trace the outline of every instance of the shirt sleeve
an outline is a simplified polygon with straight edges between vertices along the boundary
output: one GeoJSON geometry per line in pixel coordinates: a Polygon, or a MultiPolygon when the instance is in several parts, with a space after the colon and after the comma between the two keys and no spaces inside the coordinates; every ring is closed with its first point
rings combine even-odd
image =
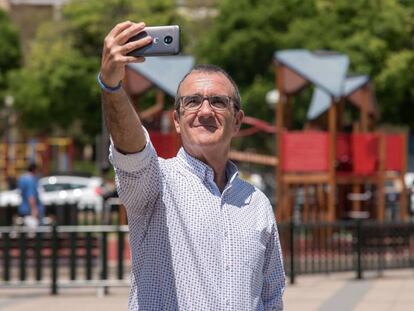
{"type": "Polygon", "coordinates": [[[157,155],[155,150],[150,141],[147,131],[144,129],[147,140],[147,144],[143,150],[134,154],[122,154],[117,150],[111,141],[109,158],[115,170],[115,178],[117,190],[121,201],[126,208],[129,216],[137,216],[147,214],[150,208],[154,206],[154,203],[159,195],[162,186],[160,169],[157,155]]]}
{"type": "Polygon", "coordinates": [[[266,246],[264,268],[263,274],[264,276],[264,282],[262,292],[262,299],[264,306],[264,310],[270,311],[279,310],[283,310],[283,302],[282,298],[285,286],[285,275],[280,244],[278,230],[275,222],[273,222],[272,227],[271,236],[266,246]]]}
{"type": "Polygon", "coordinates": [[[37,197],[37,183],[33,176],[29,181],[28,179],[27,188],[27,198],[32,198],[36,199],[37,197]]]}

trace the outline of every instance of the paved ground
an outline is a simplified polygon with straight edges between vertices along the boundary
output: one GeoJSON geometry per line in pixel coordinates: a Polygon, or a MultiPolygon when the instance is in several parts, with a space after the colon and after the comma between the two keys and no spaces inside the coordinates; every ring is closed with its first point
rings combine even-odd
{"type": "Polygon", "coordinates": [[[414,310],[414,270],[401,270],[397,271],[386,271],[381,278],[376,274],[371,275],[365,274],[364,280],[355,280],[355,273],[351,273],[311,276],[300,276],[297,280],[297,284],[287,287],[284,298],[286,310],[308,310],[329,311],[333,310],[338,311],[347,310],[370,311],[393,311],[414,310]]]}
{"type": "MultiPolygon", "coordinates": [[[[373,311],[393,311],[414,310],[414,270],[386,271],[381,277],[366,274],[364,280],[356,282],[354,273],[347,273],[310,276],[298,276],[296,285],[288,285],[284,295],[285,305],[285,310],[290,311],[316,310],[321,311],[340,311],[344,310],[373,311]]],[[[127,310],[128,288],[112,288],[109,295],[101,297],[96,289],[87,289],[61,289],[58,296],[48,296],[48,289],[0,289],[0,310],[15,311],[31,310],[36,311],[67,311],[96,310],[102,311],[117,310],[127,310]]]]}

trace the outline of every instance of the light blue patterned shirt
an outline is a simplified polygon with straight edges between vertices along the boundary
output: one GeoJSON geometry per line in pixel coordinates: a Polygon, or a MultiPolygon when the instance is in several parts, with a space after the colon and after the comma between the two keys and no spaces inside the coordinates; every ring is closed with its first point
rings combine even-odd
{"type": "Polygon", "coordinates": [[[192,157],[181,148],[176,157],[168,160],[158,158],[152,144],[148,143],[143,151],[132,155],[122,155],[111,145],[111,161],[115,168],[118,193],[127,210],[132,258],[129,310],[182,310],[186,311],[229,310],[283,310],[282,296],[285,284],[285,279],[280,246],[275,219],[270,202],[262,192],[245,181],[239,178],[236,166],[229,161],[226,168],[227,184],[222,194],[215,183],[212,169],[202,162],[192,157]]]}

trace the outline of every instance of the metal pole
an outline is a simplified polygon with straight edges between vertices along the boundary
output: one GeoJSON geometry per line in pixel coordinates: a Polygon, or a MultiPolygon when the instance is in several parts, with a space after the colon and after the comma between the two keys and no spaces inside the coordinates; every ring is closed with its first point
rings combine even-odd
{"type": "Polygon", "coordinates": [[[10,257],[11,247],[10,234],[11,233],[8,232],[4,233],[4,241],[3,239],[4,245],[4,262],[3,268],[4,266],[3,274],[3,278],[6,282],[10,281],[10,257]]]}
{"type": "Polygon", "coordinates": [[[19,261],[19,268],[20,272],[19,275],[20,281],[25,281],[26,279],[26,233],[24,232],[20,232],[19,235],[19,261]]]}
{"type": "Polygon", "coordinates": [[[51,294],[53,295],[57,295],[58,293],[58,241],[57,228],[56,224],[53,224],[52,229],[52,259],[52,275],[51,294]]]}
{"type": "Polygon", "coordinates": [[[294,246],[295,238],[295,224],[293,218],[290,222],[290,283],[293,284],[295,283],[295,244],[294,246]]]}
{"type": "Polygon", "coordinates": [[[363,220],[360,219],[356,220],[357,237],[356,254],[357,258],[356,263],[357,275],[357,279],[360,280],[363,278],[362,256],[362,241],[363,237],[362,226],[362,221],[363,220]]]}
{"type": "Polygon", "coordinates": [[[123,259],[124,247],[124,234],[120,229],[118,232],[118,272],[117,276],[119,280],[121,280],[123,279],[124,267],[123,263],[124,257],[123,259]]]}

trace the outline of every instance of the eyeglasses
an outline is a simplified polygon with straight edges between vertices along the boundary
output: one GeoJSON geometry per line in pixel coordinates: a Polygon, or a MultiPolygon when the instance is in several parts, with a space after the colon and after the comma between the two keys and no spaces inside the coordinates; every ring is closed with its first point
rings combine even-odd
{"type": "Polygon", "coordinates": [[[196,94],[195,95],[183,96],[179,97],[179,101],[183,109],[187,111],[195,111],[199,110],[205,100],[207,100],[211,108],[216,111],[224,111],[230,109],[230,104],[232,100],[232,97],[224,95],[220,95],[204,96],[196,94]]]}

